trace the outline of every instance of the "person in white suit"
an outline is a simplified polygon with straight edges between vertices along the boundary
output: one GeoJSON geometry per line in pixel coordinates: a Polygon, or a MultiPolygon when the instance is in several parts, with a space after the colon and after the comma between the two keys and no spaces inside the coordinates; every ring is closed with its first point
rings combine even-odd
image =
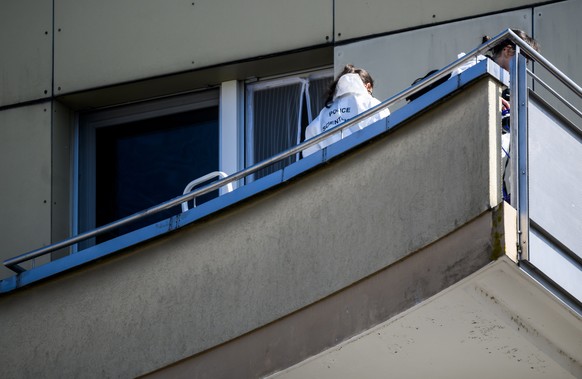
{"type": "MultiPolygon", "coordinates": [[[[381,102],[372,96],[373,86],[373,80],[366,70],[348,64],[329,88],[325,106],[318,115],[307,127],[305,135],[307,140],[315,136],[352,118],[362,112],[379,104],[381,102]]],[[[389,115],[389,110],[386,108],[378,113],[308,148],[303,151],[303,158],[334,143],[367,126],[389,115]]]]}

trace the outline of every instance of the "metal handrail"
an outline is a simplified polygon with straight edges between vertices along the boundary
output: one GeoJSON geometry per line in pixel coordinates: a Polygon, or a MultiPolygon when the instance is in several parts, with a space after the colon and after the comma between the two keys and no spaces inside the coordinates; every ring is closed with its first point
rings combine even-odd
{"type": "Polygon", "coordinates": [[[3,262],[6,267],[18,273],[26,271],[19,264],[80,242],[168,209],[237,181],[264,168],[298,153],[358,123],[367,118],[376,114],[410,95],[431,85],[444,77],[471,59],[490,50],[497,43],[506,38],[510,38],[535,58],[544,61],[543,65],[558,72],[560,80],[575,91],[580,91],[580,88],[524,42],[514,33],[509,28],[471,51],[464,56],[449,64],[431,76],[389,98],[381,103],[330,129],[285,151],[278,154],[220,180],[142,211],[105,225],[54,244],[8,259],[3,262]]]}
{"type": "Polygon", "coordinates": [[[578,116],[582,118],[582,112],[579,110],[572,104],[568,101],[555,90],[546,83],[538,76],[528,69],[526,73],[534,79],[536,83],[538,83],[559,100],[567,107],[578,116]]]}
{"type": "Polygon", "coordinates": [[[540,64],[557,78],[565,85],[579,96],[582,96],[582,87],[581,87],[563,73],[556,67],[539,53],[535,50],[529,45],[518,37],[514,32],[509,29],[506,31],[511,38],[521,49],[526,51],[528,57],[535,58],[534,61],[540,64]]]}

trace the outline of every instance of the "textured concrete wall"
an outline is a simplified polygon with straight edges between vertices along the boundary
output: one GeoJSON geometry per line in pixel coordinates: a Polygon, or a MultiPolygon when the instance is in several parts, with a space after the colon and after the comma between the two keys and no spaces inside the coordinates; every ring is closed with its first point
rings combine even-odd
{"type": "MultiPolygon", "coordinates": [[[[316,356],[330,347],[390,318],[406,311],[491,262],[493,219],[500,213],[493,210],[485,212],[477,218],[425,248],[354,284],[296,312],[234,340],[146,375],[146,379],[178,379],[201,378],[226,379],[235,378],[260,378],[316,356]]],[[[363,377],[352,373],[350,377],[363,377]]]]}
{"type": "Polygon", "coordinates": [[[500,259],[421,304],[357,336],[287,370],[267,378],[272,379],[302,379],[306,378],[333,379],[386,377],[387,372],[394,378],[464,378],[487,379],[492,378],[573,379],[582,377],[582,317],[566,306],[506,257],[500,259]]]}
{"type": "Polygon", "coordinates": [[[482,79],[462,93],[392,133],[309,174],[201,222],[145,244],[136,246],[117,256],[0,298],[0,331],[3,347],[0,362],[3,377],[125,377],[139,375],[198,353],[255,329],[323,298],[385,267],[440,238],[476,217],[492,205],[490,185],[497,182],[497,168],[490,168],[490,161],[499,161],[498,139],[490,137],[497,132],[498,87],[492,79],[482,79]]]}

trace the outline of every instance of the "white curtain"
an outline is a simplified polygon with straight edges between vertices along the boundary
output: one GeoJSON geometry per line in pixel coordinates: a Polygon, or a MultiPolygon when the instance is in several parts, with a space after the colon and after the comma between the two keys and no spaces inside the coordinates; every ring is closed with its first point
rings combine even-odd
{"type": "MultiPolygon", "coordinates": [[[[246,110],[247,114],[246,139],[246,163],[247,167],[265,160],[298,144],[303,140],[305,127],[319,112],[324,105],[324,97],[332,78],[330,73],[323,76],[312,78],[297,77],[268,82],[260,82],[247,86],[247,103],[246,110]]],[[[276,171],[296,161],[300,157],[296,155],[261,170],[254,175],[255,180],[276,171]]]]}

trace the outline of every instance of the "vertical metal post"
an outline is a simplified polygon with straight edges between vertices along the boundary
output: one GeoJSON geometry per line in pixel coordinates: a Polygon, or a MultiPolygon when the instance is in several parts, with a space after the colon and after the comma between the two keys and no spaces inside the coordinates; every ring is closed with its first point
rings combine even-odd
{"type": "Polygon", "coordinates": [[[511,103],[512,123],[511,128],[517,132],[516,138],[517,158],[516,167],[517,193],[517,198],[516,207],[518,211],[519,255],[519,260],[529,260],[529,183],[528,176],[529,172],[528,167],[528,115],[527,70],[526,58],[520,52],[519,46],[517,46],[515,57],[511,63],[511,103]]]}

